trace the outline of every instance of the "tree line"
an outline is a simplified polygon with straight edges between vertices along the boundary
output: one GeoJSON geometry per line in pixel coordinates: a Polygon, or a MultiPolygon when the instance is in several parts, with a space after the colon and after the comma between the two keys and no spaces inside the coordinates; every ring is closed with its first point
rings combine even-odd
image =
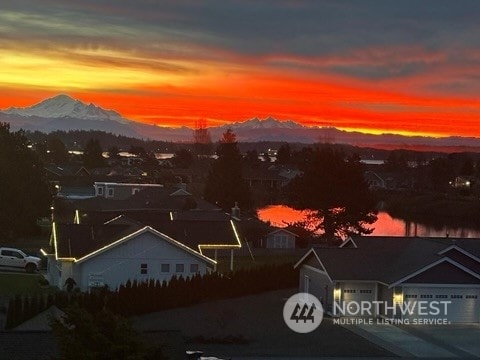
{"type": "Polygon", "coordinates": [[[10,299],[7,312],[6,328],[10,329],[43,311],[53,305],[63,309],[75,304],[93,314],[102,309],[107,309],[113,313],[127,317],[165,310],[174,308],[190,306],[204,302],[256,294],[281,289],[294,287],[298,286],[298,272],[294,270],[291,264],[283,264],[279,265],[265,265],[250,269],[243,269],[224,275],[217,272],[204,275],[196,275],[192,277],[174,277],[168,282],[162,282],[151,280],[140,282],[135,280],[126,282],[117,289],[100,288],[88,293],[59,291],[52,294],[39,294],[27,296],[17,296],[10,299]]]}

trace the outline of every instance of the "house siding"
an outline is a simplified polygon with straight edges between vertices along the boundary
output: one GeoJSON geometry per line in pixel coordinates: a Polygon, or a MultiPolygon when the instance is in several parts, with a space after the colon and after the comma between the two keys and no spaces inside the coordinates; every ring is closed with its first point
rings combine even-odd
{"type": "Polygon", "coordinates": [[[301,267],[299,274],[299,292],[307,292],[317,297],[320,301],[326,310],[330,309],[332,304],[333,298],[333,284],[325,273],[319,271],[307,265],[301,267]],[[306,283],[306,277],[308,280],[308,286],[306,283]]]}
{"type": "Polygon", "coordinates": [[[152,279],[163,281],[169,281],[173,275],[186,277],[194,275],[190,271],[191,264],[198,264],[198,273],[204,275],[207,270],[206,262],[159,237],[151,233],[146,232],[93,257],[79,264],[75,264],[74,277],[78,287],[83,291],[89,290],[89,281],[98,281],[100,287],[103,283],[113,290],[130,280],[145,281],[152,279]],[[183,272],[176,272],[176,264],[184,264],[183,272]],[[169,264],[169,272],[162,272],[162,264],[169,264]]]}
{"type": "Polygon", "coordinates": [[[286,232],[279,231],[269,235],[267,237],[267,248],[273,249],[274,248],[295,249],[295,236],[286,232]],[[284,237],[285,241],[279,239],[279,237],[284,237]]]}
{"type": "MultiPolygon", "coordinates": [[[[382,304],[386,304],[389,309],[391,309],[393,305],[393,302],[394,288],[390,288],[387,286],[382,284],[378,284],[378,291],[377,300],[382,302],[382,303],[379,308],[380,312],[380,314],[388,318],[393,318],[394,316],[393,310],[388,310],[386,313],[385,309],[385,306],[382,304]]],[[[397,290],[397,294],[399,292],[398,288],[397,290]]]]}

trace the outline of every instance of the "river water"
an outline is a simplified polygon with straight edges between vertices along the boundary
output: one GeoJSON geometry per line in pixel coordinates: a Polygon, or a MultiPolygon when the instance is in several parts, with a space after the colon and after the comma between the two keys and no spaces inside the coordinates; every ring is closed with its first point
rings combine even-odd
{"type": "MultiPolygon", "coordinates": [[[[372,236],[409,236],[432,237],[445,237],[447,236],[455,238],[480,238],[480,230],[471,228],[446,226],[436,227],[428,226],[424,224],[406,221],[402,219],[393,218],[387,212],[379,212],[377,221],[372,226],[374,229],[372,236]]],[[[282,227],[289,223],[301,220],[304,216],[304,212],[296,210],[284,205],[271,205],[257,210],[258,218],[263,221],[269,221],[274,226],[282,227]]]]}

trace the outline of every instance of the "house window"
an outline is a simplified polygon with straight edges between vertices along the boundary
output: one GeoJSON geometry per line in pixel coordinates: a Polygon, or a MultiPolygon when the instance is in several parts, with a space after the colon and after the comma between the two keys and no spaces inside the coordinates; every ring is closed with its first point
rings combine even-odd
{"type": "Polygon", "coordinates": [[[190,273],[198,273],[199,271],[199,264],[190,264],[190,273]]]}
{"type": "Polygon", "coordinates": [[[309,276],[305,275],[304,278],[304,287],[303,291],[304,293],[308,293],[309,291],[310,284],[310,280],[309,276]]]}
{"type": "Polygon", "coordinates": [[[144,263],[142,263],[140,267],[140,273],[143,274],[147,274],[148,270],[148,264],[144,263]]]}
{"type": "Polygon", "coordinates": [[[113,197],[114,195],[114,189],[112,188],[108,188],[107,197],[113,197]]]}
{"type": "Polygon", "coordinates": [[[368,289],[364,289],[360,290],[360,293],[365,294],[371,294],[372,292],[372,290],[368,289]]]}
{"type": "Polygon", "coordinates": [[[103,194],[103,187],[97,187],[97,195],[102,196],[103,194]]]}
{"type": "Polygon", "coordinates": [[[288,237],[285,235],[275,235],[274,240],[274,248],[287,248],[288,246],[288,237]]]}
{"type": "Polygon", "coordinates": [[[354,289],[344,289],[343,292],[346,293],[356,293],[356,290],[354,289]]]}
{"type": "Polygon", "coordinates": [[[184,264],[176,264],[176,269],[174,270],[178,273],[183,273],[184,271],[184,264]]]}
{"type": "Polygon", "coordinates": [[[170,271],[170,264],[161,264],[161,272],[164,273],[169,273],[170,271]]]}

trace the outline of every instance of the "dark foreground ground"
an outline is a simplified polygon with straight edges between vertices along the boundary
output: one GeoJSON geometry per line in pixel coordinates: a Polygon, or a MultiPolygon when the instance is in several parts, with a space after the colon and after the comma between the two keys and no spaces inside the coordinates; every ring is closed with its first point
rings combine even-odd
{"type": "Polygon", "coordinates": [[[152,342],[164,344],[166,352],[174,359],[185,359],[185,350],[202,350],[205,355],[229,358],[259,356],[284,357],[321,357],[325,356],[356,357],[394,356],[391,353],[338,325],[333,325],[330,319],[325,319],[316,331],[308,334],[298,334],[290,330],[284,323],[282,312],[285,300],[297,290],[291,289],[238,298],[206,303],[191,307],[171,310],[145,315],[134,319],[135,328],[143,332],[152,342]],[[223,343],[228,341],[232,342],[227,344],[223,343]]]}

